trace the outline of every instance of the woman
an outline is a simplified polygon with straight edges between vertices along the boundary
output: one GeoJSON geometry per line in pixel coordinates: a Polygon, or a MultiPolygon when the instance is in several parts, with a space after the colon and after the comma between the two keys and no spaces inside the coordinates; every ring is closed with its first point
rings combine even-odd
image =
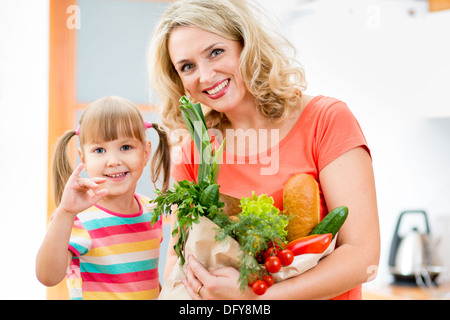
{"type": "MultiPolygon", "coordinates": [[[[178,107],[180,97],[184,95],[210,109],[207,115],[207,123],[228,139],[218,182],[223,193],[239,198],[250,195],[253,190],[258,194],[266,193],[274,198],[275,205],[282,209],[282,190],[285,183],[293,174],[304,172],[313,175],[320,187],[322,217],[337,206],[346,205],[349,209],[349,217],[340,231],[334,252],[312,269],[296,277],[277,283],[268,290],[262,299],[361,299],[361,283],[372,277],[379,260],[379,230],[374,179],[369,149],[360,127],[345,103],[329,97],[304,95],[305,83],[303,71],[288,58],[283,48],[292,48],[282,36],[265,29],[266,22],[254,7],[242,0],[188,0],[174,3],[163,16],[153,36],[149,57],[153,88],[158,94],[162,107],[161,117],[165,125],[172,129],[184,128],[184,122],[178,107]]],[[[258,299],[250,287],[242,293],[237,285],[238,271],[232,268],[223,268],[209,272],[193,257],[188,257],[187,275],[183,282],[192,299],[258,299]]],[[[172,177],[176,180],[196,180],[198,168],[191,153],[192,144],[182,146],[182,162],[173,166],[172,177]]],[[[166,277],[176,262],[176,254],[169,248],[166,271],[166,277]]]]}

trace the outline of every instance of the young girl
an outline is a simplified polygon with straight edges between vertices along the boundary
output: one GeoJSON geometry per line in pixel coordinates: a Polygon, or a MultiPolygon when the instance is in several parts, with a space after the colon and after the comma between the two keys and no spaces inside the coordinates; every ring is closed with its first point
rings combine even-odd
{"type": "Polygon", "coordinates": [[[145,122],[139,109],[129,101],[118,97],[106,97],[93,102],[82,115],[78,129],[68,131],[58,141],[53,160],[53,185],[54,197],[57,207],[53,214],[48,230],[37,256],[36,273],[40,282],[47,286],[53,286],[59,283],[66,275],[71,299],[154,299],[159,295],[158,265],[159,249],[162,238],[162,228],[161,221],[151,225],[151,211],[148,207],[149,199],[135,193],[136,185],[150,157],[152,144],[146,139],[146,128],[153,128],[158,132],[160,140],[151,164],[152,180],[154,184],[163,170],[163,190],[168,189],[170,164],[169,147],[166,134],[158,125],[145,122]],[[80,146],[78,150],[82,163],[72,170],[66,149],[73,136],[79,136],[80,146]],[[90,178],[82,178],[78,176],[84,167],[90,178]]]}

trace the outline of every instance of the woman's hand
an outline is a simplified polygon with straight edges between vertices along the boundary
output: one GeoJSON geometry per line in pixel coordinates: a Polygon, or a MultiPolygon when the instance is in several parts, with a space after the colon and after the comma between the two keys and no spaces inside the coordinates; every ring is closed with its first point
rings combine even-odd
{"type": "Polygon", "coordinates": [[[189,256],[187,261],[186,272],[186,277],[182,280],[189,295],[195,300],[207,299],[210,300],[216,299],[221,300],[231,300],[235,299],[242,300],[254,299],[257,297],[252,291],[250,287],[247,287],[243,293],[240,289],[238,281],[239,275],[239,271],[231,267],[217,269],[210,272],[203,267],[194,257],[189,256]]]}
{"type": "Polygon", "coordinates": [[[106,181],[106,178],[80,178],[79,175],[84,166],[83,164],[79,164],[69,178],[64,190],[59,207],[62,210],[67,213],[71,213],[75,215],[87,209],[92,206],[108,194],[108,189],[100,189],[100,185],[106,181]]]}

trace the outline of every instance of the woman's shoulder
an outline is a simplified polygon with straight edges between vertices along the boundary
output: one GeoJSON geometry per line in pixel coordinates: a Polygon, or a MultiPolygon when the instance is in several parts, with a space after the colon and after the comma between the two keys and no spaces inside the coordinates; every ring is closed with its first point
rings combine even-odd
{"type": "Polygon", "coordinates": [[[307,95],[304,94],[302,97],[302,105],[304,106],[308,106],[311,102],[312,101],[321,96],[307,95]]]}
{"type": "Polygon", "coordinates": [[[337,113],[342,113],[342,112],[346,113],[350,111],[346,103],[339,99],[332,97],[321,95],[315,96],[306,96],[303,101],[304,108],[302,113],[306,113],[307,116],[320,117],[337,113]]]}
{"type": "Polygon", "coordinates": [[[323,95],[304,95],[302,99],[303,105],[305,108],[309,107],[313,107],[321,109],[326,108],[328,108],[337,104],[346,105],[343,101],[337,98],[327,96],[323,95]]]}

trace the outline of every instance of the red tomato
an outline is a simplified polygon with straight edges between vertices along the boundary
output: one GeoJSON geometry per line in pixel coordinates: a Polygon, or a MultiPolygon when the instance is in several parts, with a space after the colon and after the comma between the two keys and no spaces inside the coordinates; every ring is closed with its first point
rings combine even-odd
{"type": "Polygon", "coordinates": [[[277,257],[280,259],[283,266],[287,266],[291,264],[292,263],[294,259],[294,255],[292,251],[288,249],[286,249],[279,252],[278,251],[277,257]]]}
{"type": "Polygon", "coordinates": [[[262,281],[264,281],[267,285],[268,288],[272,286],[274,284],[274,280],[273,276],[269,275],[265,275],[262,277],[262,281]]]}
{"type": "Polygon", "coordinates": [[[261,280],[258,280],[253,283],[252,288],[253,292],[258,295],[262,295],[266,292],[268,287],[266,283],[267,282],[265,282],[261,280]]]}
{"type": "Polygon", "coordinates": [[[268,257],[272,256],[276,256],[279,251],[277,248],[273,247],[269,248],[264,254],[263,256],[264,258],[264,262],[268,257]]]}
{"type": "Polygon", "coordinates": [[[284,243],[280,241],[274,240],[275,241],[270,241],[268,245],[270,249],[271,248],[274,247],[279,250],[283,250],[285,246],[285,244],[284,243]]]}
{"type": "Polygon", "coordinates": [[[268,272],[272,273],[276,273],[277,272],[281,269],[282,265],[280,259],[276,256],[271,256],[266,259],[264,264],[268,272]]]}

